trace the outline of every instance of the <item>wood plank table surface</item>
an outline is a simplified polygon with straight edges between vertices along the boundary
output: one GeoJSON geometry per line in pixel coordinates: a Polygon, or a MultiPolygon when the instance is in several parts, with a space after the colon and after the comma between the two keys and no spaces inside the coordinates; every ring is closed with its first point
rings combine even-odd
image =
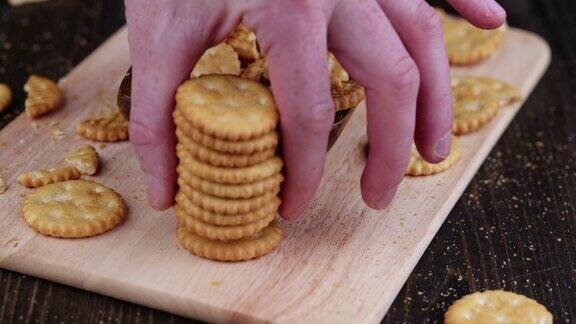
{"type": "MultiPolygon", "coordinates": [[[[502,138],[444,224],[383,321],[392,323],[407,322],[440,321],[444,310],[453,301],[466,293],[487,288],[503,288],[530,295],[545,304],[560,321],[576,318],[576,293],[572,290],[576,276],[574,263],[576,226],[575,209],[576,150],[574,143],[576,124],[570,109],[574,109],[574,79],[576,63],[576,6],[568,0],[558,0],[553,2],[527,1],[502,1],[508,11],[511,25],[537,32],[549,41],[553,49],[553,60],[551,69],[502,138]]],[[[23,83],[29,73],[35,72],[59,79],[123,24],[121,1],[77,1],[52,0],[47,3],[13,9],[0,2],[0,81],[15,85],[23,83]]],[[[0,269],[0,323],[19,322],[186,322],[186,319],[114,299],[0,269]]],[[[23,102],[23,92],[16,88],[16,99],[9,111],[0,115],[0,128],[17,115],[23,102]]]]}

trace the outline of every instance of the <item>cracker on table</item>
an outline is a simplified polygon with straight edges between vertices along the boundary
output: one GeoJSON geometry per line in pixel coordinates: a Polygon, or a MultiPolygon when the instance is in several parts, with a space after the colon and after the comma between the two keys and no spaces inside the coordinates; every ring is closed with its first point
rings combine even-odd
{"type": "Polygon", "coordinates": [[[48,113],[61,107],[63,103],[63,96],[57,84],[48,78],[36,75],[31,75],[25,84],[24,89],[27,93],[27,97],[25,101],[25,111],[28,117],[32,118],[36,118],[48,113]]]}
{"type": "Polygon", "coordinates": [[[267,178],[250,183],[244,184],[222,184],[202,179],[183,169],[179,175],[178,181],[206,194],[217,197],[234,199],[245,198],[250,198],[259,196],[280,186],[284,178],[282,174],[278,173],[267,178]]]}
{"type": "Polygon", "coordinates": [[[234,199],[211,196],[203,193],[192,188],[186,184],[181,182],[179,192],[186,196],[190,201],[204,209],[215,213],[232,215],[237,214],[244,214],[261,208],[272,201],[276,198],[280,190],[279,186],[259,196],[248,198],[242,198],[234,199]]]}
{"type": "Polygon", "coordinates": [[[278,197],[275,198],[271,201],[260,208],[246,213],[232,215],[228,214],[215,213],[207,210],[195,204],[183,193],[178,193],[175,200],[178,207],[185,211],[188,215],[197,219],[205,223],[216,225],[225,226],[242,225],[255,222],[271,215],[276,215],[281,201],[278,197]]]}
{"type": "Polygon", "coordinates": [[[182,159],[177,169],[179,173],[186,171],[202,179],[218,183],[229,184],[243,184],[250,183],[267,178],[281,172],[283,164],[282,160],[276,156],[252,166],[241,168],[226,168],[213,166],[199,161],[193,158],[186,159],[182,159]]]}
{"type": "Polygon", "coordinates": [[[484,30],[477,28],[464,19],[448,15],[442,16],[445,45],[450,64],[455,65],[468,65],[477,63],[484,60],[493,54],[500,46],[504,40],[507,28],[506,25],[494,30],[484,30]]]}
{"type": "Polygon", "coordinates": [[[182,209],[177,205],[174,209],[178,219],[179,225],[188,231],[202,237],[213,240],[227,241],[232,240],[236,240],[254,235],[266,227],[275,219],[276,215],[274,214],[269,214],[262,218],[254,222],[246,224],[229,226],[212,225],[201,221],[190,215],[183,209],[182,209]]]}
{"type": "Polygon", "coordinates": [[[499,107],[503,107],[517,102],[522,99],[522,95],[520,90],[516,87],[504,81],[494,79],[485,77],[476,77],[469,76],[465,77],[456,78],[461,87],[465,84],[470,84],[471,88],[479,84],[485,87],[496,94],[499,98],[499,107]]]}
{"type": "Polygon", "coordinates": [[[467,323],[486,324],[498,323],[519,324],[553,324],[553,316],[544,306],[533,300],[525,296],[510,292],[499,290],[488,290],[490,291],[478,292],[465,296],[451,305],[445,314],[444,319],[446,324],[463,324],[467,323]]]}
{"type": "Polygon", "coordinates": [[[5,180],[1,177],[0,178],[0,194],[2,194],[6,192],[8,187],[7,188],[7,184],[5,180]]]}
{"type": "Polygon", "coordinates": [[[231,46],[224,43],[219,44],[206,50],[197,63],[191,73],[191,77],[194,78],[204,75],[219,74],[239,75],[241,64],[238,58],[238,55],[231,46]]]}
{"type": "Polygon", "coordinates": [[[93,175],[97,172],[99,164],[99,158],[98,154],[93,146],[89,145],[82,145],[66,153],[65,157],[65,161],[69,164],[73,166],[77,169],[83,174],[89,175],[93,175]]]}
{"type": "Polygon", "coordinates": [[[105,142],[114,142],[127,140],[129,136],[129,123],[122,115],[119,111],[115,111],[105,116],[94,118],[89,118],[77,125],[76,130],[77,134],[94,141],[105,142]]]}
{"type": "Polygon", "coordinates": [[[204,258],[222,261],[242,261],[260,257],[272,251],[277,248],[282,236],[282,231],[277,224],[273,222],[267,227],[253,236],[234,241],[225,242],[216,240],[210,240],[199,236],[188,231],[182,227],[178,227],[177,236],[180,243],[183,247],[192,253],[204,258]]]}
{"type": "Polygon", "coordinates": [[[193,157],[200,161],[216,166],[229,167],[245,167],[254,165],[267,159],[274,156],[275,150],[271,149],[268,150],[245,155],[224,153],[212,150],[201,145],[185,137],[178,137],[179,142],[176,147],[176,151],[179,157],[185,158],[187,156],[193,157]]]}
{"type": "Polygon", "coordinates": [[[412,146],[412,150],[410,159],[408,167],[406,171],[406,175],[415,176],[424,176],[436,174],[445,171],[457,162],[461,155],[461,150],[460,146],[459,141],[456,136],[452,136],[451,143],[451,150],[447,158],[441,162],[436,164],[429,163],[422,158],[418,152],[414,143],[412,146]]]}
{"type": "Polygon", "coordinates": [[[81,172],[73,166],[63,166],[61,167],[55,168],[47,170],[43,170],[33,171],[23,173],[18,176],[18,182],[26,187],[32,188],[36,188],[48,185],[54,183],[72,180],[81,179],[81,172]]]}
{"type": "Polygon", "coordinates": [[[245,62],[252,62],[260,58],[260,53],[257,46],[256,35],[241,22],[232,32],[227,38],[225,42],[233,48],[237,52],[240,59],[245,62]]]}
{"type": "Polygon", "coordinates": [[[12,100],[12,92],[9,86],[5,84],[1,83],[0,84],[0,112],[4,111],[10,104],[12,100]]]}
{"type": "Polygon", "coordinates": [[[454,118],[453,131],[456,134],[463,134],[475,131],[487,123],[498,114],[502,97],[495,91],[483,83],[479,82],[473,78],[465,77],[453,77],[451,83],[453,98],[453,120],[454,118]]]}
{"type": "Polygon", "coordinates": [[[50,184],[34,190],[24,198],[22,206],[22,213],[25,220],[30,227],[44,235],[66,238],[78,238],[98,235],[113,228],[127,216],[127,207],[121,196],[114,191],[99,183],[83,180],[72,180],[50,184]]]}
{"type": "Polygon", "coordinates": [[[232,154],[252,154],[271,149],[276,149],[279,141],[279,137],[277,131],[271,131],[254,139],[242,141],[231,141],[219,139],[205,134],[189,124],[181,115],[178,110],[174,110],[174,119],[177,127],[176,134],[180,137],[188,137],[192,140],[208,148],[221,152],[232,154]]]}
{"type": "Polygon", "coordinates": [[[207,75],[187,81],[178,88],[176,95],[176,108],[190,124],[206,134],[221,139],[234,141],[249,140],[263,135],[275,129],[279,118],[274,99],[269,89],[258,83],[250,80],[228,75],[207,75]]]}

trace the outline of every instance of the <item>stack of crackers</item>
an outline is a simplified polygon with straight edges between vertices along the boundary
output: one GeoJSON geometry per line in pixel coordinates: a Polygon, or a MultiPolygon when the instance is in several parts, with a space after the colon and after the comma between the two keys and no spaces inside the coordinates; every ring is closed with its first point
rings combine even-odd
{"type": "Polygon", "coordinates": [[[276,154],[278,135],[276,131],[278,115],[272,94],[266,87],[254,81],[230,75],[205,75],[185,82],[177,91],[174,118],[178,136],[177,153],[179,158],[178,175],[179,192],[176,197],[175,213],[178,219],[178,239],[182,246],[198,256],[221,261],[238,261],[251,259],[264,255],[277,247],[283,233],[274,221],[280,202],[278,195],[283,177],[281,173],[282,161],[276,154]]]}

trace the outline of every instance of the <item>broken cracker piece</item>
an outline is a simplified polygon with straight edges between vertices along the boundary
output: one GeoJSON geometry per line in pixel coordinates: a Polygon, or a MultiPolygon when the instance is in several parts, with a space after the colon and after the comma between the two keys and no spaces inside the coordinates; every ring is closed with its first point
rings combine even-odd
{"type": "Polygon", "coordinates": [[[90,118],[80,123],[76,129],[77,134],[94,141],[105,142],[114,142],[127,140],[129,135],[128,133],[129,123],[122,115],[119,111],[115,111],[106,116],[95,118],[90,118]]]}
{"type": "Polygon", "coordinates": [[[99,159],[98,154],[93,146],[89,145],[83,145],[69,152],[65,156],[65,161],[69,164],[77,169],[83,174],[90,175],[94,175],[97,171],[99,164],[99,159]]]}
{"type": "Polygon", "coordinates": [[[63,181],[80,179],[81,175],[80,171],[74,167],[68,166],[62,166],[64,167],[53,168],[55,169],[32,171],[23,173],[18,176],[18,182],[26,187],[32,188],[36,188],[44,186],[50,184],[63,181]]]}
{"type": "Polygon", "coordinates": [[[25,110],[28,117],[32,118],[36,118],[59,108],[60,108],[63,102],[63,97],[61,92],[56,83],[49,79],[38,75],[31,75],[24,86],[24,90],[28,93],[28,95],[25,101],[25,110]]]}

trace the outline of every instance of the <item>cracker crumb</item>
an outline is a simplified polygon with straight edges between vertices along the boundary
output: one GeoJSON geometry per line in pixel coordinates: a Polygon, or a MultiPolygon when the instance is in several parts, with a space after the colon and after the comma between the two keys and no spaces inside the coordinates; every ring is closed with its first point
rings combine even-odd
{"type": "Polygon", "coordinates": [[[211,286],[216,287],[220,287],[222,284],[222,282],[218,280],[214,280],[210,282],[211,286]]]}
{"type": "Polygon", "coordinates": [[[53,122],[51,123],[50,124],[50,132],[52,140],[59,140],[63,138],[66,134],[65,132],[58,127],[58,123],[57,122],[53,122]]]}

